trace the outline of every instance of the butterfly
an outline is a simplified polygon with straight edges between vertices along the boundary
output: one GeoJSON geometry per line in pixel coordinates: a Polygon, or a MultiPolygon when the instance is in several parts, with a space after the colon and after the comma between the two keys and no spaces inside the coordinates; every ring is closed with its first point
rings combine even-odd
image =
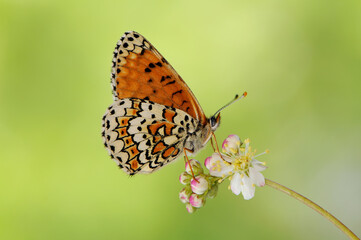
{"type": "Polygon", "coordinates": [[[108,150],[110,156],[127,174],[132,175],[139,173],[151,173],[180,157],[185,152],[194,154],[204,147],[220,123],[220,115],[219,111],[210,118],[206,117],[200,105],[191,90],[164,57],[140,34],[130,30],[124,34],[117,43],[113,55],[111,74],[111,84],[114,101],[108,108],[102,120],[102,134],[104,145],[108,150]]]}

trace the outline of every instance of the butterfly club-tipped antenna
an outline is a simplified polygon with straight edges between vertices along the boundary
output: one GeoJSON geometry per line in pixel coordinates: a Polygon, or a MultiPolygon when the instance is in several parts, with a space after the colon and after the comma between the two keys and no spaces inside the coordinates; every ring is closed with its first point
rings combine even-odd
{"type": "Polygon", "coordinates": [[[211,141],[213,149],[216,152],[218,152],[221,158],[224,162],[225,164],[229,164],[223,157],[219,150],[218,144],[214,132],[216,130],[220,123],[220,112],[227,107],[239,100],[247,96],[247,92],[245,92],[240,96],[237,94],[233,100],[232,100],[224,106],[222,107],[209,119],[212,131],[211,132],[213,138],[211,138],[211,141]],[[214,138],[216,149],[214,148],[213,139],[214,138]]]}
{"type": "Polygon", "coordinates": [[[216,112],[212,117],[211,115],[210,121],[211,127],[214,132],[217,127],[218,127],[220,120],[220,115],[219,113],[224,109],[241,99],[247,96],[247,92],[245,92],[240,96],[237,94],[233,100],[232,100],[228,103],[222,107],[217,111],[216,112]]]}

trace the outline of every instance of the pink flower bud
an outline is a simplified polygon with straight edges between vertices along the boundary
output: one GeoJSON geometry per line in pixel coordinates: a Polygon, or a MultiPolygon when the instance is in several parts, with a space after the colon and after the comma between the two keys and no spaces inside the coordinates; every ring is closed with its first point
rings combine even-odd
{"type": "Polygon", "coordinates": [[[186,206],[187,211],[190,213],[192,213],[196,211],[197,209],[192,206],[192,205],[188,203],[186,206]]]}
{"type": "Polygon", "coordinates": [[[211,161],[212,157],[207,157],[204,162],[205,165],[208,170],[210,170],[210,169],[212,166],[211,161]]]}
{"type": "Polygon", "coordinates": [[[189,202],[189,198],[192,192],[191,191],[186,189],[187,188],[183,188],[180,192],[179,194],[179,198],[182,203],[187,203],[189,202]]]}
{"type": "Polygon", "coordinates": [[[191,180],[191,187],[193,192],[197,194],[203,194],[204,192],[208,190],[209,184],[209,183],[206,178],[202,175],[200,175],[191,180]]]}
{"type": "Polygon", "coordinates": [[[229,135],[224,141],[222,145],[222,150],[227,153],[233,154],[237,153],[237,152],[241,145],[241,141],[239,137],[236,135],[229,135]]]}
{"type": "Polygon", "coordinates": [[[189,162],[187,160],[185,167],[186,172],[191,175],[192,175],[191,166],[193,171],[193,172],[195,176],[203,173],[203,170],[201,165],[200,162],[194,159],[190,159],[189,162]],[[189,163],[190,161],[190,165],[189,163]]]}
{"type": "Polygon", "coordinates": [[[186,172],[183,172],[179,177],[179,179],[180,183],[184,185],[189,184],[192,178],[193,177],[186,172]]]}
{"type": "Polygon", "coordinates": [[[194,193],[190,195],[189,202],[192,206],[196,208],[200,208],[200,207],[204,206],[205,202],[205,198],[202,196],[198,195],[194,193]]]}

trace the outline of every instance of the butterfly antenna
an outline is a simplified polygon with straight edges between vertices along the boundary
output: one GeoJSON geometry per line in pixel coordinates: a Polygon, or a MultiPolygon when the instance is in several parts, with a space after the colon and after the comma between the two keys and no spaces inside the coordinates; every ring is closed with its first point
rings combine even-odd
{"type": "Polygon", "coordinates": [[[245,92],[240,96],[237,94],[234,99],[224,106],[217,111],[213,116],[216,117],[217,114],[227,107],[239,100],[247,96],[247,92],[245,92]]]}

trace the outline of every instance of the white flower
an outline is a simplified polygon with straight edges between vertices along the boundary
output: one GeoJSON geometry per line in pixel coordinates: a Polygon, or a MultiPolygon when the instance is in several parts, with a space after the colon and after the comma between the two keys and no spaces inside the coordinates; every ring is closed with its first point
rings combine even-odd
{"type": "Polygon", "coordinates": [[[242,148],[242,144],[238,136],[234,135],[230,135],[223,143],[222,148],[225,154],[215,153],[210,157],[205,160],[205,164],[212,176],[221,177],[222,181],[227,178],[230,179],[230,188],[234,194],[239,195],[241,192],[245,200],[253,198],[255,191],[255,186],[259,186],[261,187],[265,185],[265,178],[260,172],[267,168],[263,162],[261,162],[255,158],[269,151],[256,155],[254,150],[253,152],[249,145],[250,141],[248,138],[244,142],[246,147],[242,148]]]}

